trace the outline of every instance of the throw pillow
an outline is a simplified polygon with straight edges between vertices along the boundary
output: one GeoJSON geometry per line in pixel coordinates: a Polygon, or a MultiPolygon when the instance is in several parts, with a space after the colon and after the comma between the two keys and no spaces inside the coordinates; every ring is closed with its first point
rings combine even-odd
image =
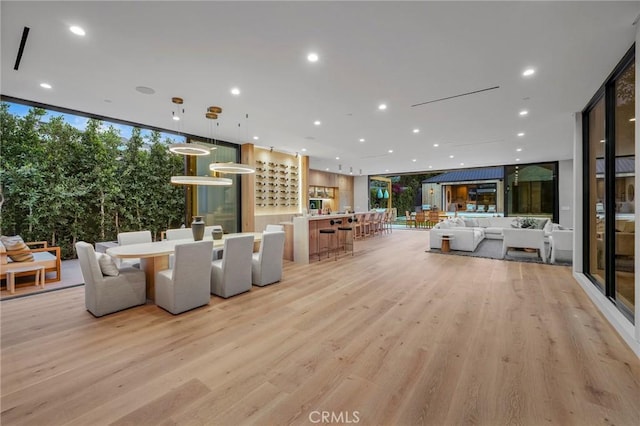
{"type": "Polygon", "coordinates": [[[465,217],[463,219],[466,227],[479,227],[478,220],[475,218],[471,218],[465,217]]]}
{"type": "Polygon", "coordinates": [[[24,242],[22,238],[19,235],[11,237],[5,236],[0,236],[0,240],[5,247],[7,254],[12,261],[17,262],[24,262],[33,261],[34,257],[30,249],[24,242]]]}
{"type": "Polygon", "coordinates": [[[549,222],[549,219],[545,218],[541,219],[536,219],[536,225],[535,229],[544,229],[546,225],[547,222],[549,222]]]}
{"type": "Polygon", "coordinates": [[[456,225],[458,227],[465,227],[466,225],[464,219],[461,217],[457,217],[453,219],[453,221],[456,225]]]}
{"type": "Polygon", "coordinates": [[[95,253],[99,265],[103,276],[119,276],[119,270],[109,255],[102,253],[95,253]]]}

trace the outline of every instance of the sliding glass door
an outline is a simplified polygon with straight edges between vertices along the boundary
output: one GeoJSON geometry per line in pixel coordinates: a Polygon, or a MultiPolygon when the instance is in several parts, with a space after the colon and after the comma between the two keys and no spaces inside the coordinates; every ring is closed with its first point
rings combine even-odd
{"type": "Polygon", "coordinates": [[[585,168],[583,177],[584,185],[584,234],[585,248],[583,255],[585,271],[591,280],[618,308],[623,314],[633,321],[635,305],[635,165],[635,48],[632,48],[583,112],[583,147],[585,168]]]}

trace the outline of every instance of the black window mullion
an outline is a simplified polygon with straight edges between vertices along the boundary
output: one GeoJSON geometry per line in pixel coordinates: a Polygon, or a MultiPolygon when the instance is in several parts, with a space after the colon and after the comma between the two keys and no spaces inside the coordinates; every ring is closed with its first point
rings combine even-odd
{"type": "Polygon", "coordinates": [[[613,83],[607,83],[605,87],[605,198],[605,244],[606,264],[605,275],[605,293],[608,298],[615,299],[615,219],[615,186],[616,182],[615,177],[615,119],[614,115],[615,107],[615,87],[613,83]]]}

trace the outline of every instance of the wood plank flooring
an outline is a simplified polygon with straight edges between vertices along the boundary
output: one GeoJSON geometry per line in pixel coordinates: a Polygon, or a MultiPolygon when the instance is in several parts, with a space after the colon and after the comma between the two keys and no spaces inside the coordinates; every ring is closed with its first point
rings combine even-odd
{"type": "Polygon", "coordinates": [[[593,306],[565,267],[426,253],[428,233],[396,230],[393,234],[356,242],[356,255],[302,265],[286,262],[283,282],[225,300],[213,296],[210,305],[175,317],[151,304],[96,319],[84,310],[84,289],[80,287],[1,302],[1,424],[8,425],[240,425],[322,424],[322,411],[331,423],[374,425],[501,425],[640,425],[640,362],[593,306]]]}

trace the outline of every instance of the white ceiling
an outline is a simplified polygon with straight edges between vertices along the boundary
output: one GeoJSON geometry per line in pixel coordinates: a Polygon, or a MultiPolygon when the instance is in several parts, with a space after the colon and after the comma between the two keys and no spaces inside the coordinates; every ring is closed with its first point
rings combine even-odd
{"type": "Polygon", "coordinates": [[[640,12],[639,2],[188,2],[1,2],[1,94],[152,126],[212,137],[210,122],[203,115],[210,104],[222,107],[217,138],[237,143],[250,142],[292,153],[307,149],[311,168],[347,172],[369,174],[417,171],[495,165],[567,159],[572,157],[573,114],[584,106],[634,41],[636,29],[633,23],[640,12]],[[185,116],[178,128],[171,117],[173,95],[184,98],[185,116]],[[19,71],[13,69],[23,27],[31,28],[19,71]],[[497,89],[417,107],[411,105],[492,87],[501,86],[497,89]],[[88,35],[79,38],[67,30],[70,25],[83,26],[88,35]],[[145,95],[135,91],[136,85],[154,88],[155,94],[145,95]],[[312,65],[305,58],[310,51],[318,52],[320,60],[312,65]],[[536,75],[525,79],[521,74],[526,67],[535,67],[536,75]],[[242,89],[240,97],[229,94],[232,86],[242,89]],[[38,87],[44,80],[54,87],[49,91],[38,87]],[[388,105],[386,112],[376,109],[381,101],[388,105]],[[526,118],[517,115],[522,108],[530,111],[526,118]]]}

